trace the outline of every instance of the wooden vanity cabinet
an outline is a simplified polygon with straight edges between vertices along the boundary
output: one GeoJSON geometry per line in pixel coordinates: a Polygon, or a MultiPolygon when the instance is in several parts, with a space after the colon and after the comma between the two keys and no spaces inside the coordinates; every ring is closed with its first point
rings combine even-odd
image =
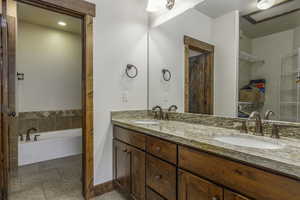
{"type": "Polygon", "coordinates": [[[179,170],[178,173],[178,200],[222,200],[223,198],[223,188],[218,186],[203,179],[190,173],[183,170],[179,170]]]}
{"type": "Polygon", "coordinates": [[[126,193],[134,199],[139,200],[145,200],[145,172],[146,174],[145,167],[145,161],[146,157],[144,152],[136,148],[116,140],[114,140],[114,179],[116,184],[126,193]]]}
{"type": "Polygon", "coordinates": [[[135,200],[300,200],[300,181],[268,171],[202,151],[168,141],[162,139],[115,126],[114,131],[114,184],[127,193],[135,200]],[[238,193],[231,192],[236,190],[238,193]]]}

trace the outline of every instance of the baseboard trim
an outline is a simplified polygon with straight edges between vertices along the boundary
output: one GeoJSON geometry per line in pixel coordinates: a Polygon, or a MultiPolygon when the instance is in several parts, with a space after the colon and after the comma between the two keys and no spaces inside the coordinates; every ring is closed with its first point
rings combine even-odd
{"type": "Polygon", "coordinates": [[[100,184],[94,186],[92,194],[93,197],[99,196],[112,191],[114,190],[114,186],[113,181],[110,181],[100,184]]]}

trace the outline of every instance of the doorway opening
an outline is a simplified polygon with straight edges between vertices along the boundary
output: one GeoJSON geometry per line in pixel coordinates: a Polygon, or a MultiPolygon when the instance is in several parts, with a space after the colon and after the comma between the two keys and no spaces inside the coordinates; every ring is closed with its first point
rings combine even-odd
{"type": "Polygon", "coordinates": [[[213,102],[214,104],[213,95],[214,72],[213,70],[214,66],[213,62],[214,56],[214,46],[187,36],[184,37],[185,51],[185,112],[203,114],[213,114],[213,102]]]}
{"type": "Polygon", "coordinates": [[[93,20],[95,13],[95,5],[81,0],[64,0],[58,1],[46,0],[42,1],[30,0],[0,0],[1,34],[1,74],[0,103],[2,107],[0,119],[1,123],[0,146],[0,200],[29,198],[36,199],[59,199],[61,195],[65,197],[77,198],[83,196],[88,199],[94,196],[93,169],[93,20]]]}
{"type": "Polygon", "coordinates": [[[23,3],[17,2],[17,12],[16,65],[15,72],[9,71],[11,76],[16,75],[15,79],[9,80],[10,92],[9,104],[16,112],[16,117],[11,119],[9,127],[9,149],[10,169],[9,200],[18,199],[20,195],[30,197],[31,193],[35,194],[31,198],[49,199],[59,198],[63,195],[65,196],[82,195],[82,101],[81,97],[82,57],[82,19],[59,13],[23,3]]]}

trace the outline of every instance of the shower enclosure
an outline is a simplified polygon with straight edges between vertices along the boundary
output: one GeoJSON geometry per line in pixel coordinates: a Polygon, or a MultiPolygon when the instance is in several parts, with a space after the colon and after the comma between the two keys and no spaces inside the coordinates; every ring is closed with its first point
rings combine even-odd
{"type": "Polygon", "coordinates": [[[280,109],[279,118],[281,121],[300,122],[300,56],[299,58],[300,49],[293,51],[293,53],[286,55],[282,57],[281,77],[280,86],[280,96],[279,94],[280,109]]]}

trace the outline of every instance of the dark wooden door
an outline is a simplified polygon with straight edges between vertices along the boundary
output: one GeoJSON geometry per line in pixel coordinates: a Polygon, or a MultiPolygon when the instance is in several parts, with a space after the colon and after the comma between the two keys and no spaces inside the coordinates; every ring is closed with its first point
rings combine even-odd
{"type": "Polygon", "coordinates": [[[212,65],[211,60],[212,53],[203,53],[203,54],[189,58],[189,112],[193,113],[208,114],[212,114],[212,109],[211,111],[212,106],[211,87],[212,76],[211,65],[212,65]]]}
{"type": "Polygon", "coordinates": [[[178,199],[181,200],[223,200],[223,188],[216,185],[200,178],[196,176],[182,170],[178,170],[178,199]]]}
{"type": "Polygon", "coordinates": [[[0,86],[1,84],[0,91],[0,103],[1,107],[0,124],[0,162],[0,200],[7,200],[8,184],[8,140],[9,142],[8,133],[9,114],[8,95],[8,38],[7,21],[2,15],[0,19],[1,29],[1,39],[0,43],[1,47],[0,58],[0,86]]]}
{"type": "Polygon", "coordinates": [[[251,200],[241,195],[230,191],[225,189],[224,192],[224,200],[251,200]]]}

